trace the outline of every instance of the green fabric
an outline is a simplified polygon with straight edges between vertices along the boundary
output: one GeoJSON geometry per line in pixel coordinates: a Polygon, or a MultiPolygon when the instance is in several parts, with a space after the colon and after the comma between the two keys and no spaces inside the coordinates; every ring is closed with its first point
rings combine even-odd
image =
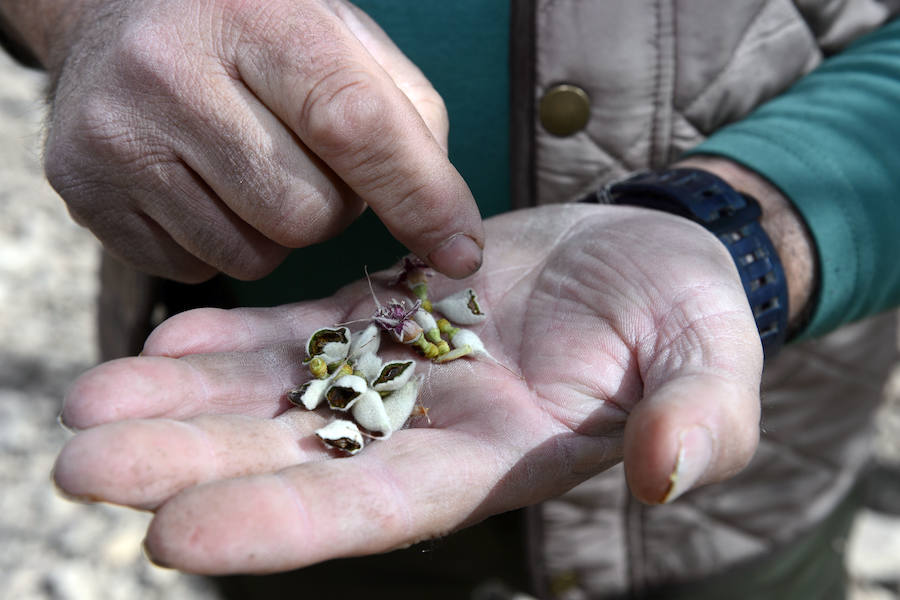
{"type": "Polygon", "coordinates": [[[817,305],[801,339],[824,334],[839,326],[900,304],[900,268],[896,259],[900,256],[900,19],[863,38],[847,50],[831,58],[781,96],[763,105],[747,118],[718,132],[691,153],[717,154],[728,157],[767,177],[791,199],[807,222],[818,249],[820,260],[820,286],[817,305]]]}
{"type": "Polygon", "coordinates": [[[505,0],[356,0],[355,4],[375,19],[397,45],[424,73],[444,99],[450,118],[449,154],[451,161],[466,179],[485,217],[509,210],[509,2],[505,0]]]}
{"type": "MultiPolygon", "coordinates": [[[[509,210],[509,134],[508,111],[509,87],[508,63],[509,31],[509,3],[479,0],[420,0],[413,2],[394,0],[361,0],[354,3],[377,21],[404,52],[426,75],[445,100],[450,118],[449,157],[470,187],[484,217],[509,210]]],[[[261,281],[245,282],[229,279],[229,287],[241,306],[272,306],[330,295],[342,285],[362,278],[364,265],[371,271],[389,267],[408,251],[389,234],[370,210],[338,238],[315,246],[294,251],[280,267],[261,281]]]]}

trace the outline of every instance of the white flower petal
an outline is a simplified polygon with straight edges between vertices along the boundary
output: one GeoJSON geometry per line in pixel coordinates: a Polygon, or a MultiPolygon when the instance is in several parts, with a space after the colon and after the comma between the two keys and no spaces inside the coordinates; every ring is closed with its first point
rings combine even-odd
{"type": "Polygon", "coordinates": [[[352,339],[349,351],[349,356],[352,357],[368,353],[375,354],[379,350],[381,337],[380,328],[373,323],[365,329],[352,335],[352,339]]]}
{"type": "Polygon", "coordinates": [[[413,317],[417,324],[426,332],[439,328],[438,327],[436,320],[431,313],[420,308],[413,317]]]}
{"type": "Polygon", "coordinates": [[[356,358],[353,367],[355,371],[359,371],[366,380],[370,383],[376,379],[381,372],[383,365],[381,360],[376,354],[366,352],[356,358]]]}
{"type": "Polygon", "coordinates": [[[383,399],[384,408],[390,422],[391,430],[396,431],[402,428],[411,414],[417,400],[418,390],[422,380],[420,376],[409,381],[401,388],[393,392],[383,399]]]}
{"type": "Polygon", "coordinates": [[[379,392],[387,392],[396,390],[402,387],[409,381],[415,370],[415,361],[392,361],[385,363],[380,373],[377,378],[373,380],[372,387],[379,392]]]}
{"type": "Polygon", "coordinates": [[[357,402],[352,406],[352,415],[358,424],[369,431],[381,434],[385,440],[391,435],[392,431],[390,420],[386,411],[380,394],[374,390],[370,389],[360,396],[357,402]]]}
{"type": "Polygon", "coordinates": [[[433,304],[433,309],[441,313],[453,324],[470,325],[478,324],[482,322],[487,318],[486,314],[482,311],[475,292],[472,288],[467,288],[451,295],[433,304]]]}
{"type": "Polygon", "coordinates": [[[341,362],[346,359],[350,348],[350,331],[345,327],[335,329],[327,328],[319,329],[312,334],[306,344],[307,351],[309,358],[320,357],[329,365],[341,362]]]}
{"type": "Polygon", "coordinates": [[[319,437],[327,446],[334,448],[339,449],[352,455],[357,453],[364,447],[364,441],[361,433],[355,423],[348,420],[338,419],[315,431],[315,435],[319,437]]]}
{"type": "Polygon", "coordinates": [[[293,404],[304,407],[309,410],[313,410],[325,399],[325,393],[330,381],[323,379],[312,379],[298,388],[289,392],[288,398],[293,404]]]}
{"type": "Polygon", "coordinates": [[[463,329],[459,329],[456,333],[451,336],[450,343],[455,348],[462,348],[466,346],[470,347],[472,355],[478,357],[493,358],[487,351],[483,343],[475,333],[469,330],[463,329]]]}
{"type": "Polygon", "coordinates": [[[365,379],[357,375],[342,375],[334,380],[325,393],[326,400],[332,409],[340,411],[348,411],[358,399],[362,393],[368,389],[368,385],[365,379]]]}

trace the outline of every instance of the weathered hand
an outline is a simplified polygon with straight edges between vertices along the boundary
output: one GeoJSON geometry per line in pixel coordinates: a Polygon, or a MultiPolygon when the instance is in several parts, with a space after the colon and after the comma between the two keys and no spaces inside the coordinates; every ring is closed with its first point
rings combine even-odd
{"type": "Polygon", "coordinates": [[[467,276],[480,264],[483,233],[478,210],[464,181],[447,159],[448,121],[442,99],[423,75],[363,12],[343,0],[274,0],[263,3],[234,0],[65,0],[69,27],[54,34],[48,67],[55,79],[45,165],[49,180],[66,201],[74,218],[91,229],[113,254],[149,272],[186,281],[201,281],[219,270],[243,279],[261,277],[279,264],[289,250],[327,239],[346,227],[368,204],[400,241],[447,276],[467,276]]]}
{"type": "MultiPolygon", "coordinates": [[[[58,486],[71,495],[155,510],[146,545],[156,561],[189,571],[216,573],[291,569],[335,557],[376,553],[448,532],[494,514],[553,497],[624,458],[629,485],[636,497],[651,503],[673,498],[695,484],[727,478],[747,462],[757,442],[762,354],[755,325],[731,259],[717,239],[681,218],[634,208],[567,205],[509,214],[487,221],[491,241],[482,271],[470,281],[491,318],[477,330],[490,352],[510,370],[488,361],[462,359],[445,365],[420,364],[419,372],[428,375],[419,399],[431,411],[385,441],[371,442],[358,456],[331,460],[312,433],[327,417],[287,406],[285,391],[310,377],[300,363],[311,330],[370,315],[374,307],[366,282],[358,282],[326,300],[268,309],[198,310],[173,317],[151,334],[142,357],[117,360],[94,369],[75,382],[65,403],[64,422],[83,430],[63,449],[54,472],[58,486]]],[[[461,286],[437,276],[430,285],[434,299],[461,286]]],[[[382,300],[403,293],[379,285],[386,277],[374,275],[375,291],[382,300]]]]}

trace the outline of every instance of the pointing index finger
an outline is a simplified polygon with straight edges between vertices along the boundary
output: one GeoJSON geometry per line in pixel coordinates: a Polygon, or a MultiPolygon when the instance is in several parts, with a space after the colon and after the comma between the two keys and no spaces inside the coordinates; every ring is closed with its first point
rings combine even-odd
{"type": "MultiPolygon", "coordinates": [[[[338,16],[319,5],[278,4],[264,19],[247,17],[248,35],[244,35],[236,51],[235,63],[244,81],[296,136],[375,211],[394,236],[411,250],[450,277],[465,277],[480,266],[483,232],[480,216],[470,190],[410,98],[397,85],[387,69],[403,71],[416,68],[394,47],[381,42],[374,48],[367,48],[338,16]]],[[[422,110],[433,111],[433,102],[422,110]]]]}

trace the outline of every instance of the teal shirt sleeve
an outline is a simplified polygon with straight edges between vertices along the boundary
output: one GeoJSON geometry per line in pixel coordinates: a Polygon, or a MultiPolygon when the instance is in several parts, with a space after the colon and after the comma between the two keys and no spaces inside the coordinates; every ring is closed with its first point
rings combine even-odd
{"type": "Polygon", "coordinates": [[[790,198],[804,218],[816,243],[820,262],[818,300],[809,324],[800,337],[820,336],[846,323],[900,305],[900,104],[900,19],[862,38],[842,53],[830,58],[785,93],[761,106],[744,120],[720,130],[690,153],[721,155],[742,164],[767,178],[790,198]]]}

